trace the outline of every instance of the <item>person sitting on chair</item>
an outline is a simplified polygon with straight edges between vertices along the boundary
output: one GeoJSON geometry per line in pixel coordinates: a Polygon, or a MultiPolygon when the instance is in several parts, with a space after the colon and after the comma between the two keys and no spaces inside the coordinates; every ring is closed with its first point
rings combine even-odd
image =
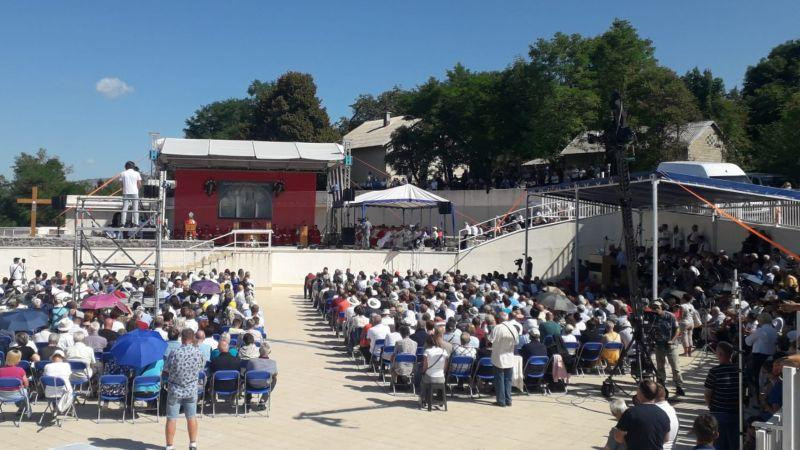
{"type": "Polygon", "coordinates": [[[520,348],[520,354],[523,359],[523,365],[532,356],[548,356],[547,348],[544,344],[540,342],[540,333],[538,328],[531,328],[529,334],[530,342],[520,348]]]}

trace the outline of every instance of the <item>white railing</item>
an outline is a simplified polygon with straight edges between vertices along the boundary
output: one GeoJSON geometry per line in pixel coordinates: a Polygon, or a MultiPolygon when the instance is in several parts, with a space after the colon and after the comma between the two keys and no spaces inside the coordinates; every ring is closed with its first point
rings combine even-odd
{"type": "MultiPolygon", "coordinates": [[[[756,202],[721,204],[715,205],[720,209],[732,216],[744,222],[788,228],[796,228],[800,229],[800,203],[796,202],[780,201],[771,201],[769,202],[756,202]]],[[[705,205],[695,205],[681,208],[691,213],[705,215],[713,215],[714,209],[705,205]]]]}
{"type": "MultiPolygon", "coordinates": [[[[264,250],[267,252],[271,252],[273,230],[267,229],[237,229],[208,240],[200,241],[196,244],[183,249],[182,257],[183,263],[183,268],[187,269],[187,252],[209,249],[202,254],[201,259],[210,257],[213,253],[234,249],[264,250]],[[264,243],[254,238],[258,235],[267,235],[266,247],[264,243]],[[232,241],[221,245],[215,245],[220,241],[226,241],[232,236],[232,241]],[[244,235],[244,239],[239,237],[244,235]],[[210,243],[212,247],[208,247],[210,243]]],[[[198,263],[194,257],[191,263],[193,265],[198,263]]]]}
{"type": "MultiPolygon", "coordinates": [[[[458,248],[462,250],[511,232],[524,229],[525,223],[525,207],[506,214],[461,229],[458,233],[458,248]],[[473,232],[476,226],[479,233],[473,232]]],[[[538,200],[532,202],[529,207],[530,228],[560,221],[574,220],[576,215],[574,201],[549,197],[538,197],[538,200]]],[[[578,207],[578,217],[583,218],[612,213],[618,211],[618,206],[593,203],[582,201],[578,207]]]]}
{"type": "Polygon", "coordinates": [[[800,393],[800,373],[797,368],[784,366],[782,370],[782,409],[766,422],[754,422],[753,425],[756,430],[756,450],[794,450],[800,446],[800,423],[800,401],[797,397],[800,393]]]}

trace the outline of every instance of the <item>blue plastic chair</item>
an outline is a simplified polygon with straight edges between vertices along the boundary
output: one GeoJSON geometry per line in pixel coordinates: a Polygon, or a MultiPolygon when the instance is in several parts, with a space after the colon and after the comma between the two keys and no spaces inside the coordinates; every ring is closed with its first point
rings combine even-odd
{"type": "Polygon", "coordinates": [[[103,402],[115,402],[122,405],[122,422],[125,422],[125,417],[128,401],[128,380],[126,376],[122,375],[104,375],[100,377],[98,391],[98,412],[97,423],[100,423],[101,417],[101,411],[103,402]],[[116,387],[122,387],[124,394],[118,395],[107,394],[103,393],[103,387],[111,388],[116,387]]]}
{"type": "Polygon", "coordinates": [[[608,342],[604,344],[603,350],[610,350],[618,352],[619,357],[623,356],[622,355],[622,351],[624,348],[624,344],[620,342],[608,342]]]}
{"type": "Polygon", "coordinates": [[[575,354],[580,347],[580,343],[578,342],[564,342],[564,346],[570,355],[575,355],[575,354]]]}
{"type": "Polygon", "coordinates": [[[155,411],[156,415],[156,423],[160,422],[159,421],[160,395],[161,387],[161,378],[158,376],[138,376],[133,379],[131,399],[132,423],[135,423],[137,410],[136,403],[138,401],[148,402],[153,401],[157,402],[155,408],[150,408],[146,407],[138,408],[139,411],[155,411]],[[148,388],[155,388],[154,391],[144,389],[148,388]]]}
{"type": "Polygon", "coordinates": [[[31,411],[31,407],[27,396],[23,386],[22,380],[15,378],[0,378],[0,387],[4,392],[4,396],[0,398],[0,418],[1,420],[3,415],[2,406],[6,403],[15,403],[20,401],[24,401],[25,405],[20,413],[18,420],[14,420],[14,425],[19,428],[23,417],[31,411]]]}
{"type": "Polygon", "coordinates": [[[474,358],[467,356],[453,356],[450,361],[449,372],[447,375],[446,383],[451,392],[451,397],[455,396],[453,383],[447,384],[451,379],[457,383],[463,380],[467,382],[470,398],[473,398],[473,385],[472,380],[473,366],[475,362],[474,358]]]}
{"type": "Polygon", "coordinates": [[[599,364],[598,364],[603,347],[602,342],[586,342],[581,348],[578,355],[576,369],[579,375],[584,375],[583,366],[587,364],[591,364],[597,370],[598,374],[601,374],[599,364]]]}
{"type": "Polygon", "coordinates": [[[371,359],[370,364],[372,368],[374,373],[377,373],[378,362],[375,361],[380,357],[380,355],[383,347],[385,343],[385,339],[377,339],[372,349],[371,354],[371,359]]]}
{"type": "MultiPolygon", "coordinates": [[[[479,380],[483,383],[494,383],[494,367],[489,357],[483,357],[478,360],[473,377],[473,385],[479,380]]],[[[479,399],[480,397],[480,389],[478,389],[476,384],[476,389],[479,399]]]]}
{"type": "MultiPolygon", "coordinates": [[[[395,360],[394,359],[395,364],[411,364],[415,369],[417,362],[417,357],[415,354],[407,353],[400,353],[394,356],[395,360]]],[[[395,375],[391,372],[390,381],[390,385],[394,394],[396,395],[396,386],[401,385],[410,385],[412,390],[412,394],[415,394],[415,386],[413,380],[413,375],[414,369],[412,369],[412,374],[409,378],[409,383],[404,383],[398,384],[395,375]]]]}
{"type": "Polygon", "coordinates": [[[60,396],[56,397],[48,397],[46,391],[48,387],[53,388],[65,388],[66,384],[64,380],[60,378],[49,376],[41,376],[40,383],[45,393],[45,399],[48,400],[46,409],[42,412],[38,422],[40,425],[49,410],[52,414],[54,419],[59,427],[62,427],[61,419],[71,414],[77,421],[77,416],[74,407],[74,403],[70,405],[70,407],[60,415],[59,414],[56,405],[60,396]]]}
{"type": "MultiPolygon", "coordinates": [[[[266,371],[247,371],[244,376],[244,391],[246,395],[248,394],[252,396],[257,394],[262,400],[266,395],[266,417],[269,417],[269,413],[271,405],[272,378],[270,373],[266,371]],[[251,388],[249,384],[250,381],[255,381],[257,380],[267,381],[266,386],[262,388],[251,388]]],[[[248,407],[251,402],[245,401],[244,408],[244,417],[247,417],[248,407]]]]}
{"type": "Polygon", "coordinates": [[[554,338],[552,335],[548,335],[544,337],[543,343],[544,345],[548,347],[549,347],[555,344],[554,338]]]}
{"type": "Polygon", "coordinates": [[[205,371],[199,371],[198,374],[198,387],[197,385],[198,393],[197,391],[198,397],[198,403],[200,411],[199,410],[200,415],[203,415],[203,410],[206,396],[205,393],[206,393],[207,375],[205,371]]]}
{"type": "Polygon", "coordinates": [[[5,362],[5,353],[2,351],[0,351],[0,363],[4,364],[5,362]]]}
{"type": "Polygon", "coordinates": [[[391,357],[394,352],[395,346],[390,346],[386,345],[382,346],[379,358],[379,370],[381,381],[385,383],[385,376],[386,368],[391,366],[391,357]]]}
{"type": "Polygon", "coordinates": [[[70,379],[74,391],[79,391],[85,394],[91,386],[91,379],[86,375],[88,374],[87,370],[88,368],[86,363],[82,361],[68,361],[71,367],[72,372],[70,379]]]}
{"type": "Polygon", "coordinates": [[[238,399],[240,390],[239,387],[240,373],[236,370],[222,370],[213,373],[211,381],[212,409],[212,417],[215,417],[215,408],[217,401],[217,396],[219,395],[224,397],[228,396],[233,397],[235,413],[235,416],[238,416],[238,399]],[[236,388],[232,390],[221,390],[217,389],[217,383],[221,381],[235,381],[236,388]]]}
{"type": "Polygon", "coordinates": [[[17,366],[21,368],[29,375],[31,374],[31,370],[32,364],[30,361],[24,360],[20,360],[17,366]]]}
{"type": "Polygon", "coordinates": [[[550,362],[550,358],[546,356],[530,356],[524,365],[523,372],[524,376],[523,387],[526,394],[529,393],[528,388],[528,381],[536,381],[538,386],[541,387],[543,394],[549,394],[549,391],[544,382],[545,375],[550,362]]]}

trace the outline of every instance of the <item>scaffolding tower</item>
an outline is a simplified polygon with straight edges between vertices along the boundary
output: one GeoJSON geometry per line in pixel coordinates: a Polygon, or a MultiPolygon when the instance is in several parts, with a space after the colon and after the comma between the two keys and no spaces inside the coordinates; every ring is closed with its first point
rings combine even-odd
{"type": "MultiPolygon", "coordinates": [[[[150,197],[146,195],[135,200],[138,204],[139,223],[114,225],[98,218],[98,213],[122,213],[124,202],[123,196],[105,196],[89,195],[77,197],[75,207],[73,262],[73,278],[76,284],[73,290],[73,299],[78,300],[83,272],[89,278],[119,272],[123,274],[116,279],[115,289],[120,287],[126,275],[146,276],[159,283],[162,270],[162,242],[165,228],[166,172],[162,171],[159,175],[157,190],[157,196],[150,197]],[[132,249],[146,249],[150,251],[142,258],[137,260],[132,254],[132,249]]],[[[129,220],[134,217],[134,207],[129,207],[127,213],[129,220]]]]}

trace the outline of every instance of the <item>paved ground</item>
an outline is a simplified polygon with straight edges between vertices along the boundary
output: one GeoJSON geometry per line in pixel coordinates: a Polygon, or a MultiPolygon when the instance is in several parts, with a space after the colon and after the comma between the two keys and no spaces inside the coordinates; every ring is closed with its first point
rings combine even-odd
{"type": "MultiPolygon", "coordinates": [[[[200,420],[200,448],[321,448],[368,447],[372,449],[385,448],[531,448],[566,449],[601,448],[613,423],[606,402],[599,394],[600,376],[573,377],[569,394],[515,396],[513,408],[491,407],[492,398],[485,396],[480,400],[457,399],[449,403],[449,411],[417,411],[416,398],[407,393],[392,396],[372,375],[358,371],[352,361],[342,350],[339,342],[294,287],[260,291],[258,298],[266,308],[268,333],[279,368],[278,387],[273,396],[271,417],[235,417],[231,414],[218,414],[216,418],[204,417],[200,420]]],[[[106,448],[151,449],[163,448],[163,417],[160,424],[139,421],[135,424],[106,421],[98,425],[92,419],[96,414],[96,405],[92,402],[79,408],[80,421],[64,421],[63,428],[51,426],[42,429],[32,422],[24,422],[20,429],[14,428],[10,421],[0,422],[0,438],[13,448],[106,448]]],[[[708,362],[683,358],[691,388],[687,399],[677,405],[682,426],[679,443],[688,444],[687,428],[702,405],[698,383],[702,383],[708,362]]],[[[177,440],[178,448],[188,448],[185,425],[179,422],[177,440]]]]}

